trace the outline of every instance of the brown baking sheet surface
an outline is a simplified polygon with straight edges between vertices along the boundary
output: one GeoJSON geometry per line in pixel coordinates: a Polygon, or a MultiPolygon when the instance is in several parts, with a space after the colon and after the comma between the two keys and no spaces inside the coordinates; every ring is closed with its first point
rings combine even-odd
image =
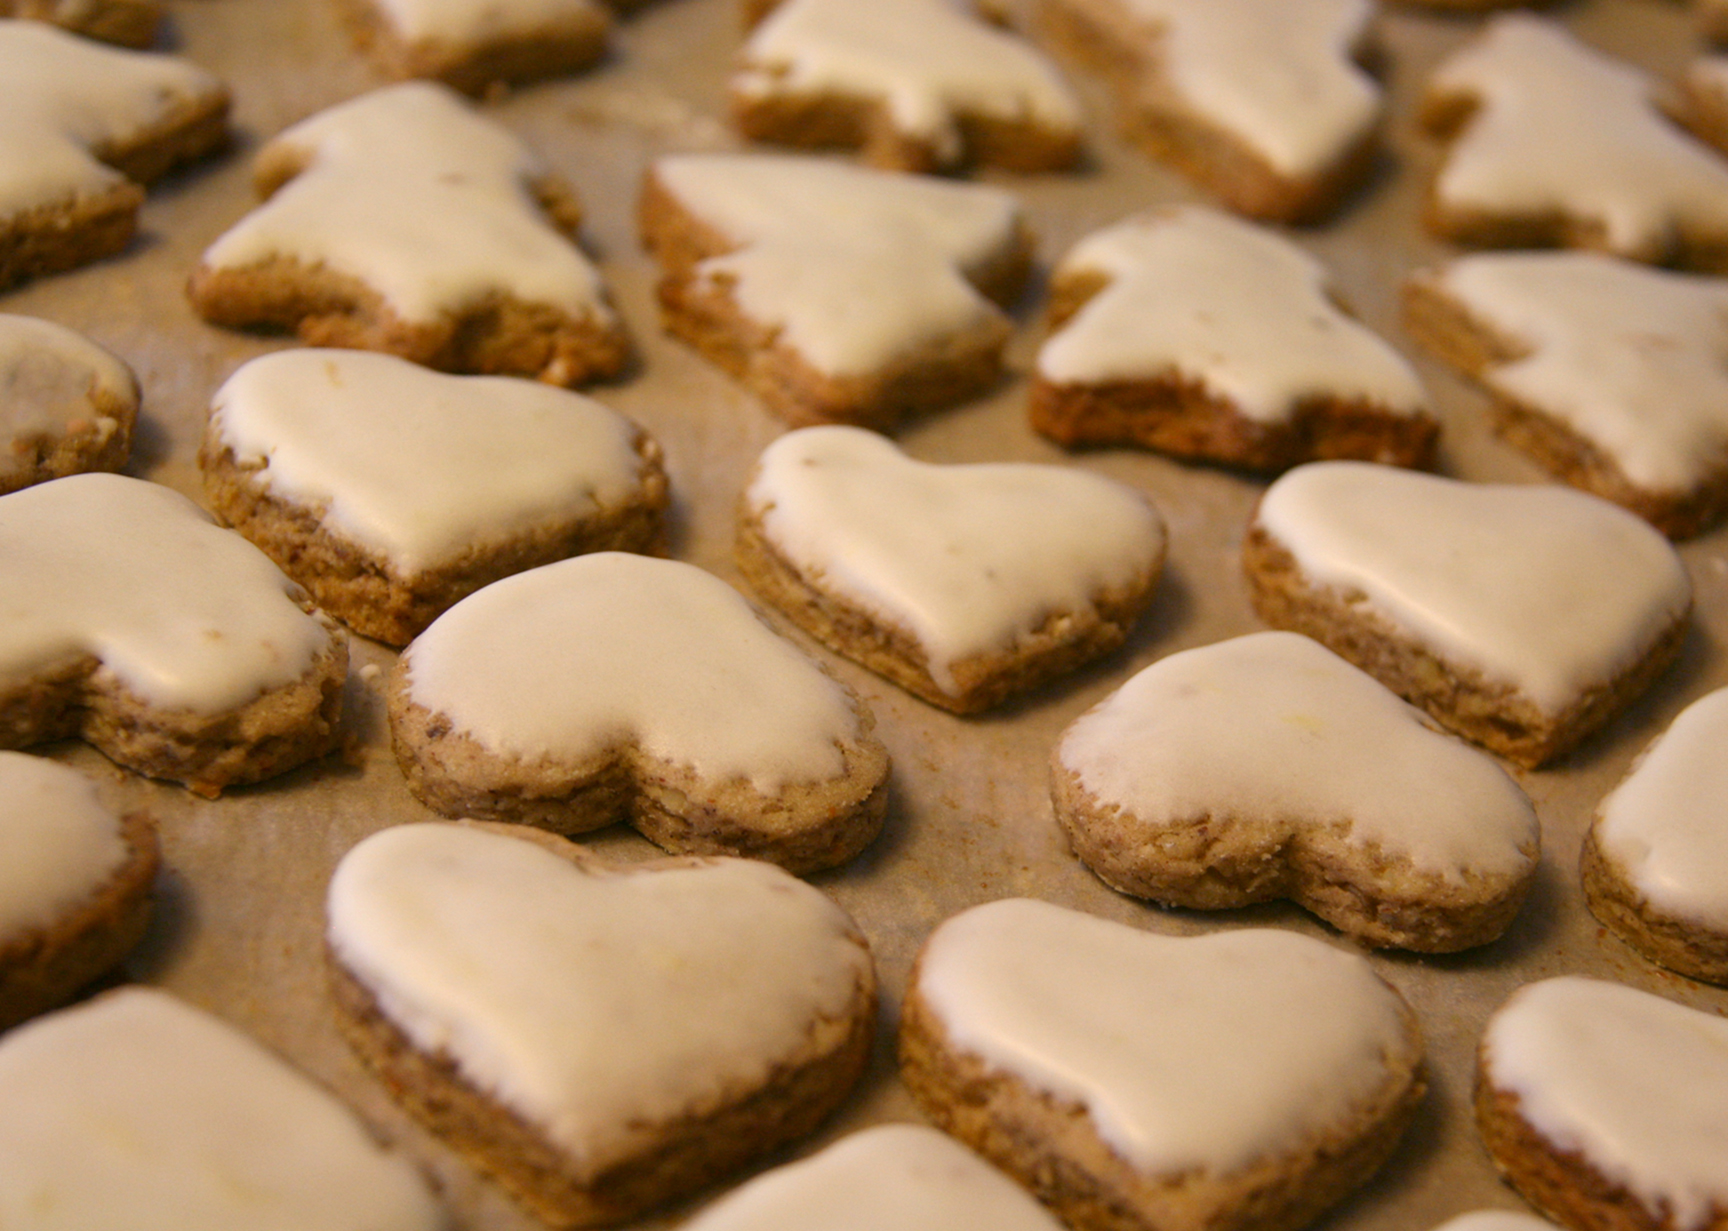
{"type": "MultiPolygon", "coordinates": [[[[1142,666],[1174,651],[1257,629],[1239,574],[1237,546],[1260,481],[1122,449],[1064,455],[1025,426],[1025,380],[1013,378],[991,397],[930,417],[901,433],[908,451],[925,460],[1036,460],[1091,468],[1148,491],[1170,523],[1172,560],[1151,613],[1121,653],[1010,710],[966,721],[938,712],[846,662],[822,655],[869,700],[896,762],[888,830],[852,867],[818,878],[869,933],[887,993],[874,1067],[838,1118],[805,1150],[869,1122],[919,1118],[894,1074],[892,1020],[916,946],[938,921],[974,903],[1029,894],[1169,934],[1260,924],[1330,935],[1303,912],[1282,905],[1212,916],[1160,911],[1110,892],[1071,857],[1051,818],[1045,761],[1060,729],[1142,666]]],[[[148,808],[162,824],[167,865],[157,919],[129,974],[172,990],[258,1036],[339,1094],[435,1175],[461,1228],[530,1228],[537,1224],[399,1112],[349,1054],[334,1029],[321,963],[322,891],[336,859],[369,831],[429,815],[404,789],[383,724],[379,673],[394,653],[357,639],[350,683],[352,754],[213,801],[128,776],[77,744],[44,750],[95,773],[114,806],[148,808]]],[[[732,505],[753,456],[782,429],[754,400],[657,329],[651,263],[637,246],[632,220],[636,186],[646,162],[662,152],[730,147],[721,106],[727,64],[740,39],[735,0],[659,0],[622,24],[613,58],[597,72],[488,101],[488,112],[532,141],[581,190],[590,211],[586,234],[641,351],[638,371],[593,393],[648,427],[664,444],[677,502],[673,554],[737,581],[729,559],[732,505]]],[[[1635,956],[1589,917],[1577,886],[1576,853],[1592,807],[1641,747],[1688,702],[1728,682],[1728,532],[1716,531],[1682,547],[1697,589],[1698,619],[1678,665],[1633,709],[1556,770],[1518,774],[1542,817],[1545,848],[1538,884],[1520,919],[1498,944],[1453,958],[1374,955],[1373,962],[1416,1006],[1431,1048],[1431,1093],[1387,1169],[1319,1225],[1341,1231],[1421,1231],[1472,1207],[1521,1208],[1480,1149],[1468,1112],[1472,1053],[1484,1018],[1519,983],[1568,971],[1603,976],[1723,1012],[1728,995],[1664,973],[1635,956]]],[[[219,72],[235,87],[240,144],[228,157],[180,176],[151,193],[139,242],[124,257],[0,295],[0,311],[40,315],[83,330],[130,361],[145,386],[144,422],[131,472],[197,496],[196,449],[211,392],[240,362],[291,342],[224,332],[200,322],[181,288],[200,251],[252,204],[247,161],[259,142],[294,121],[378,83],[344,38],[328,0],[170,0],[169,46],[219,72]]],[[[1384,17],[1390,149],[1375,183],[1334,223],[1297,236],[1331,264],[1351,305],[1410,354],[1396,318],[1397,283],[1407,271],[1449,254],[1416,228],[1422,187],[1438,153],[1411,121],[1415,92],[1436,60],[1473,30],[1476,21],[1395,8],[1384,17]]],[[[1136,208],[1197,195],[1112,138],[1097,89],[1079,83],[1093,118],[1092,165],[1081,174],[992,178],[1024,195],[1045,267],[1081,235],[1136,208]]],[[[1589,0],[1553,10],[1584,37],[1667,76],[1701,49],[1685,8],[1672,0],[1589,0]]],[[[1481,395],[1418,355],[1444,420],[1443,469],[1468,480],[1537,481],[1538,471],[1488,434],[1481,395]]],[[[1037,345],[1037,295],[1030,295],[1010,357],[1023,374],[1037,345]]],[[[591,837],[588,846],[630,860],[654,853],[629,830],[591,837]]],[[[685,1206],[641,1225],[675,1225],[685,1206]]]]}

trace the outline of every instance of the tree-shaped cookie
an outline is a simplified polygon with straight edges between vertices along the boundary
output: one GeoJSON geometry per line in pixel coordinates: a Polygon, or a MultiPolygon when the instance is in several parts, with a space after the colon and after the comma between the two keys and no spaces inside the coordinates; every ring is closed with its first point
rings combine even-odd
{"type": "Polygon", "coordinates": [[[573,240],[581,216],[572,190],[510,131],[480,115],[455,93],[434,83],[412,82],[375,91],[311,117],[274,138],[260,151],[253,174],[264,202],[210,246],[188,282],[193,304],[206,319],[225,326],[290,328],[308,343],[381,350],[448,371],[531,376],[569,386],[618,372],[627,357],[628,341],[606,298],[599,273],[573,240]]]}

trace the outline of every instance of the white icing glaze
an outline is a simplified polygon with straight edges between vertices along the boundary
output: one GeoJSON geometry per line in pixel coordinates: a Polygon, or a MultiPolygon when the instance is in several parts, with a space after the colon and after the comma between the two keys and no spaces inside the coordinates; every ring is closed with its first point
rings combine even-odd
{"type": "Polygon", "coordinates": [[[1490,367],[1482,378],[1492,389],[1561,421],[1614,461],[1633,483],[1652,490],[1686,490],[1728,467],[1728,279],[1682,275],[1595,254],[1542,252],[1473,255],[1454,262],[1439,273],[1439,287],[1496,332],[1516,340],[1526,356],[1490,367]]]}
{"type": "Polygon", "coordinates": [[[273,138],[272,147],[303,151],[309,158],[304,170],[212,244],[202,259],[210,268],[242,268],[276,259],[295,260],[353,277],[382,295],[397,315],[411,322],[433,321],[499,295],[552,306],[575,316],[611,322],[598,272],[579,249],[548,222],[532,192],[532,183],[547,173],[537,156],[509,130],[483,116],[448,88],[429,82],[409,82],[377,90],[319,113],[273,138]]]}
{"type": "Polygon", "coordinates": [[[0,1040],[0,1225],[45,1231],[235,1231],[430,1231],[447,1225],[420,1176],[408,1162],[379,1148],[360,1121],[330,1095],[238,1030],[159,991],[130,987],[20,1026],[0,1040]]]}
{"type": "Polygon", "coordinates": [[[334,529],[385,556],[401,574],[421,570],[550,519],[575,517],[624,503],[638,483],[642,464],[633,446],[635,427],[601,403],[555,386],[512,378],[444,375],[388,355],[354,351],[294,349],[257,358],[238,369],[214,395],[210,425],[211,436],[232,449],[240,466],[256,468],[252,481],[280,498],[326,507],[325,518],[334,529]]]}
{"type": "Polygon", "coordinates": [[[662,158],[653,165],[656,177],[689,211],[736,242],[737,250],[700,263],[700,277],[733,282],[732,292],[743,311],[822,372],[838,376],[870,372],[946,336],[961,335],[1002,321],[1002,314],[965,277],[1011,245],[1022,217],[1016,199],[1001,189],[849,166],[821,159],[755,155],[693,154],[662,158]]]}
{"type": "Polygon", "coordinates": [[[1630,773],[1600,804],[1594,835],[1606,857],[1621,868],[1633,887],[1660,912],[1728,931],[1728,830],[1721,821],[1728,804],[1728,760],[1722,753],[1728,746],[1728,689],[1719,689],[1690,704],[1646,751],[1630,773]]]}
{"type": "Polygon", "coordinates": [[[1483,100],[1452,147],[1435,183],[1436,200],[1446,210],[1587,217],[1599,221],[1609,251],[1631,256],[1660,255],[1677,220],[1721,231],[1728,228],[1728,165],[1702,144],[1665,120],[1652,104],[1652,85],[1640,71],[1580,44],[1559,24],[1524,14],[1500,14],[1489,21],[1482,35],[1436,69],[1429,90],[1472,95],[1483,100]]]}
{"type": "Polygon", "coordinates": [[[1346,824],[1349,845],[1376,850],[1457,882],[1466,873],[1505,877],[1529,868],[1539,839],[1537,818],[1523,793],[1493,759],[1425,724],[1419,713],[1370,677],[1306,636],[1267,631],[1167,656],[1145,669],[1070,726],[1058,745],[1057,758],[1105,806],[1118,806],[1149,829],[1186,827],[1202,817],[1262,819],[1284,823],[1295,839],[1307,828],[1346,824]]]}
{"type": "Polygon", "coordinates": [[[1375,10],[1367,0],[1124,0],[1135,21],[1157,32],[1162,45],[1157,57],[1160,68],[1187,105],[1259,153],[1278,173],[1299,178],[1321,173],[1374,127],[1382,106],[1379,86],[1353,59],[1375,10]]]}
{"type": "Polygon", "coordinates": [[[1146,584],[1163,562],[1164,528],[1155,508],[1133,488],[1073,468],[1006,463],[940,467],[909,458],[885,437],[864,429],[837,426],[802,429],[782,436],[763,453],[745,497],[745,510],[760,518],[767,538],[798,572],[918,638],[934,682],[947,693],[960,690],[951,675],[955,663],[986,652],[1010,650],[1054,613],[1086,610],[1100,591],[1146,584]]]}
{"type": "Polygon", "coordinates": [[[119,359],[76,332],[49,321],[24,316],[0,315],[0,474],[16,473],[31,454],[12,455],[4,449],[4,439],[61,434],[87,424],[109,437],[121,427],[117,419],[96,415],[91,402],[98,394],[123,404],[136,404],[139,390],[130,371],[119,359]]]}
{"type": "Polygon", "coordinates": [[[687,1231],[949,1231],[963,1227],[989,1228],[993,1231],[1059,1231],[1061,1224],[1016,1184],[948,1135],[922,1125],[889,1124],[858,1131],[811,1158],[766,1173],[717,1201],[685,1225],[687,1231]]]}
{"type": "Polygon", "coordinates": [[[1141,381],[1175,375],[1260,422],[1288,420],[1303,400],[1319,397],[1364,402],[1386,413],[1414,415],[1427,411],[1428,399],[1412,367],[1388,343],[1340,311],[1328,293],[1330,278],[1320,262],[1275,232],[1206,208],[1184,207],[1137,215],[1096,232],[1079,242],[1057,266],[1055,277],[1099,275],[1109,282],[1042,345],[1036,362],[1039,378],[1057,384],[1141,381]]]}
{"type": "Polygon", "coordinates": [[[1432,1231],[1561,1231],[1556,1225],[1535,1215],[1505,1210],[1478,1210],[1456,1216],[1435,1227],[1432,1231]]]}
{"type": "Polygon", "coordinates": [[[1220,1177],[1349,1121],[1385,1080],[1385,1057],[1403,1050],[1400,1000],[1361,957],[1294,933],[1256,928],[1189,938],[1166,937],[1031,899],[1007,899],[969,910],[942,923],[921,953],[919,990],[957,1047],[1037,1088],[1083,1106],[1101,1137],[1137,1169],[1162,1175],[1200,1167],[1220,1177]]]}
{"type": "Polygon", "coordinates": [[[1650,1222],[1688,1231],[1715,1225],[1709,1214],[1728,1207],[1728,1124],[1721,1111],[1728,1098],[1728,1020],[1619,984],[1568,975],[1521,987],[1488,1021],[1483,1042],[1484,1077],[1494,1089],[1518,1096],[1518,1114],[1561,1152],[1576,1152],[1611,1183],[1622,1185],[1642,1204],[1650,1222]]]}
{"type": "Polygon", "coordinates": [[[1310,582],[1364,595],[1365,607],[1447,657],[1478,669],[1488,680],[1511,684],[1545,712],[1562,712],[1586,689],[1612,679],[1690,608],[1691,580],[1670,543],[1641,519],[1593,496],[1557,486],[1472,484],[1370,463],[1326,462],[1297,467],[1270,486],[1257,512],[1258,524],[1291,554],[1310,582]]]}
{"type": "Polygon", "coordinates": [[[90,150],[124,142],[173,115],[179,109],[222,88],[214,76],[187,61],[104,46],[36,21],[0,20],[0,216],[65,203],[105,191],[124,178],[92,157],[90,150]]]}
{"type": "Polygon", "coordinates": [[[388,19],[400,38],[409,41],[437,42],[461,45],[529,36],[543,32],[554,32],[575,22],[585,27],[605,18],[605,7],[591,0],[472,0],[370,0],[388,19]]]}
{"type": "Polygon", "coordinates": [[[844,768],[839,746],[857,741],[860,722],[848,693],[791,643],[771,631],[732,587],[690,564],[604,551],[549,565],[493,583],[450,609],[412,643],[407,652],[411,697],[496,753],[587,762],[630,745],[650,757],[690,767],[707,779],[749,781],[761,790],[833,777],[844,768]]]}
{"type": "Polygon", "coordinates": [[[730,88],[749,99],[789,95],[834,94],[882,102],[896,131],[930,144],[941,163],[956,163],[964,154],[959,116],[977,115],[1071,133],[1081,125],[1079,106],[1051,64],[1022,39],[978,20],[951,0],[786,0],[760,24],[745,44],[730,88]]]}
{"type": "Polygon", "coordinates": [[[20,752],[0,751],[0,948],[24,932],[44,929],[89,898],[124,864],[128,853],[118,818],[101,803],[91,782],[76,770],[20,752]]]}
{"type": "Polygon", "coordinates": [[[0,681],[13,685],[46,668],[92,654],[132,692],[151,704],[211,713],[246,705],[264,691],[297,680],[329,643],[331,634],[293,600],[298,590],[257,547],[219,527],[190,500],[163,486],[115,474],[81,474],[44,483],[0,497],[0,681]]]}
{"type": "Polygon", "coordinates": [[[443,822],[389,827],[356,845],[340,863],[328,891],[329,942],[343,965],[366,985],[388,1017],[424,1052],[451,1055],[464,1079],[536,1124],[583,1168],[602,1167],[633,1131],[760,1084],[803,1046],[816,1019],[844,1017],[871,962],[845,914],[818,890],[759,860],[719,859],[698,866],[629,873],[586,871],[531,841],[443,822]]]}

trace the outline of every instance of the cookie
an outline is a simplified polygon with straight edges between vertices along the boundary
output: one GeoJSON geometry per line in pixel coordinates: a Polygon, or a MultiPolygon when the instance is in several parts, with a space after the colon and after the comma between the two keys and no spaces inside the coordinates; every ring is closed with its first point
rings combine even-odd
{"type": "Polygon", "coordinates": [[[1126,137],[1157,159],[1168,164],[1236,211],[1262,220],[1317,221],[1334,212],[1374,164],[1383,104],[1382,90],[1361,64],[1372,53],[1374,5],[1368,0],[1039,0],[1039,25],[1054,45],[1075,62],[1101,76],[1114,95],[1117,122],[1126,137]]]}
{"type": "Polygon", "coordinates": [[[1606,501],[1559,486],[1475,484],[1365,463],[1323,462],[1297,468],[1271,484],[1253,516],[1242,552],[1252,603],[1265,623],[1312,636],[1462,736],[1530,769],[1557,758],[1607,722],[1657,677],[1676,656],[1689,623],[1692,589],[1687,570],[1667,540],[1642,520],[1606,501]]]}
{"type": "Polygon", "coordinates": [[[92,470],[113,471],[121,469],[129,458],[140,397],[137,380],[126,364],[79,333],[48,321],[16,315],[0,315],[0,495],[49,479],[92,470]]]}
{"type": "Polygon", "coordinates": [[[284,1231],[436,1231],[448,1225],[422,1177],[402,1156],[381,1148],[358,1118],[321,1087],[230,1025],[163,992],[132,986],[35,1020],[0,1037],[0,1225],[37,1228],[162,1227],[201,1229],[267,1227],[284,1231]]]}
{"type": "Polygon", "coordinates": [[[1561,1231],[1554,1224],[1544,1219],[1525,1213],[1497,1209],[1473,1211],[1453,1217],[1433,1229],[1433,1231],[1561,1231]]]}
{"type": "Polygon", "coordinates": [[[184,60],[99,45],[37,21],[0,19],[0,290],[34,277],[70,269],[123,251],[134,236],[145,186],[178,165],[210,154],[228,142],[228,91],[214,75],[184,60]]]}
{"type": "Polygon", "coordinates": [[[1052,64],[1020,37],[982,20],[953,0],[886,0],[861,6],[849,0],[785,0],[751,6],[762,10],[727,87],[733,125],[747,138],[804,147],[840,146],[860,149],[867,164],[894,170],[931,173],[976,164],[1030,173],[1072,167],[1084,152],[1080,106],[1052,64]]]}
{"type": "Polygon", "coordinates": [[[1471,244],[1498,247],[1560,246],[1589,249],[1632,259],[1718,271],[1728,269],[1728,162],[1667,120],[1655,103],[1653,84],[1643,73],[1578,41],[1557,23],[1520,12],[1494,16],[1474,39],[1440,64],[1426,85],[1421,120],[1449,145],[1426,204],[1426,225],[1440,237],[1471,244]]]}
{"type": "Polygon", "coordinates": [[[852,921],[827,896],[766,863],[737,859],[680,860],[612,867],[539,830],[424,823],[386,828],[350,850],[336,870],[329,889],[327,947],[339,1019],[348,1041],[409,1110],[547,1223],[562,1227],[620,1222],[695,1191],[753,1158],[806,1134],[844,1099],[868,1060],[875,1009],[875,979],[868,945],[852,921]]]}
{"type": "Polygon", "coordinates": [[[528,376],[569,387],[618,373],[628,357],[629,344],[596,269],[574,241],[581,214],[573,190],[512,132],[486,118],[443,85],[411,81],[363,95],[304,120],[263,145],[253,171],[262,204],[209,246],[190,278],[187,291],[200,315],[229,327],[292,329],[306,344],[378,350],[451,372],[528,376]]]}
{"type": "Polygon", "coordinates": [[[1707,38],[1718,41],[1728,40],[1728,0],[1693,0],[1692,7],[1701,33],[1707,38]]]}
{"type": "Polygon", "coordinates": [[[141,812],[119,817],[103,806],[91,782],[74,769],[20,752],[0,752],[0,1030],[59,1004],[117,964],[143,935],[151,909],[151,892],[159,858],[155,825],[141,812]]]}
{"type": "Polygon", "coordinates": [[[887,429],[908,415],[947,406],[987,391],[1002,376],[1002,349],[1012,329],[1002,306],[1018,296],[1030,266],[1030,242],[1016,198],[1002,189],[870,170],[813,158],[693,153],[659,158],[648,171],[639,206],[642,239],[664,270],[658,293],[665,327],[747,388],[790,424],[844,422],[887,429]]]}
{"type": "Polygon", "coordinates": [[[1034,429],[1065,446],[1133,443],[1182,457],[1275,471],[1318,458],[1354,458],[1421,467],[1432,465],[1439,426],[1415,371],[1391,346],[1339,309],[1327,271],[1316,259],[1274,232],[1203,207],[1181,207],[1140,213],[1090,234],[1072,249],[1052,271],[1050,334],[1039,349],[1028,403],[1034,429]]]}
{"type": "Polygon", "coordinates": [[[691,1231],[770,1231],[788,1229],[892,1227],[905,1231],[945,1231],[964,1226],[988,1227],[995,1231],[1060,1231],[1061,1225],[1021,1188],[947,1135],[919,1124],[884,1124],[856,1132],[811,1158],[775,1169],[721,1198],[684,1225],[691,1231]]]}
{"type": "MultiPolygon", "coordinates": [[[[1663,101],[1672,115],[1699,137],[1720,151],[1728,152],[1728,55],[1710,54],[1697,57],[1683,70],[1672,96],[1663,101]]],[[[1728,30],[1728,5],[1723,5],[1724,28],[1728,30]]]]}
{"type": "Polygon", "coordinates": [[[929,1118],[1020,1180],[1077,1231],[1144,1231],[1204,1227],[1219,1231],[1300,1228],[1369,1178],[1390,1154],[1424,1090],[1419,1029],[1410,1009],[1361,957],[1294,933],[1255,928],[1192,938],[1162,936],[1034,900],[1006,899],[965,911],[935,929],[917,959],[901,1018],[901,1076],[929,1118]]]}
{"type": "Polygon", "coordinates": [[[873,732],[873,719],[855,695],[761,621],[732,587],[690,564],[606,551],[547,565],[494,583],[452,607],[409,645],[389,678],[389,714],[396,757],[416,798],[443,815],[526,822],[564,833],[582,833],[626,819],[651,841],[674,853],[747,855],[805,872],[844,863],[870,842],[884,821],[889,758],[873,732]]]}
{"type": "Polygon", "coordinates": [[[243,364],[216,392],[200,455],[210,507],[308,589],[321,608],[357,632],[397,646],[407,643],[450,605],[498,578],[587,551],[651,549],[660,541],[668,488],[658,445],[625,417],[576,392],[512,378],[444,375],[384,354],[295,348],[243,364]]]}
{"type": "Polygon", "coordinates": [[[1163,657],[1067,727],[1053,752],[1052,793],[1056,817],[1080,860],[1114,888],[1164,905],[1215,911],[1288,897],[1365,945],[1449,953],[1489,942],[1502,935],[1526,896],[1536,869],[1540,837],[1535,811],[1521,790],[1493,759],[1434,728],[1419,712],[1315,641],[1292,633],[1266,631],[1163,657]]]}
{"type": "Polygon", "coordinates": [[[1625,778],[1603,799],[1586,834],[1580,861],[1585,896],[1594,915],[1645,957],[1692,978],[1728,985],[1728,848],[1719,819],[1728,794],[1728,773],[1720,756],[1728,730],[1728,690],[1717,690],[1690,704],[1642,754],[1625,778]]]}
{"type": "Polygon", "coordinates": [[[81,738],[127,769],[182,783],[200,795],[279,774],[331,751],[337,743],[347,660],[347,640],[261,552],[230,531],[220,529],[191,501],[164,486],[113,474],[88,474],[53,480],[0,498],[0,747],[18,748],[69,737],[81,738]]]}
{"type": "Polygon", "coordinates": [[[154,43],[164,14],[159,0],[0,0],[0,18],[13,17],[45,21],[85,36],[138,49],[148,48],[154,43]]]}
{"type": "Polygon", "coordinates": [[[1498,432],[1563,481],[1626,507],[1672,537],[1684,538],[1706,530],[1728,512],[1728,372],[1720,360],[1728,345],[1728,279],[1682,275],[1592,253],[1491,253],[1472,256],[1413,276],[1406,284],[1406,321],[1411,333],[1433,352],[1479,382],[1492,394],[1498,432]]]}
{"type": "Polygon", "coordinates": [[[1479,1049],[1475,1104],[1478,1127],[1492,1160],[1515,1188],[1541,1212],[1567,1227],[1643,1231],[1718,1231],[1728,1225],[1728,1139],[1720,1112],[1728,1095],[1728,1020],[1619,984],[1568,975],[1522,986],[1488,1021],[1479,1049]]]}
{"type": "Polygon", "coordinates": [[[817,640],[933,704],[958,713],[974,713],[1035,688],[1120,645],[1150,600],[1162,568],[1166,533],[1158,512],[1138,491],[1103,477],[1064,467],[1007,463],[940,466],[911,459],[884,437],[860,428],[824,425],[783,435],[761,455],[739,505],[736,556],[740,570],[755,592],[817,640]]]}
{"type": "Polygon", "coordinates": [[[497,85],[521,83],[572,73],[592,66],[604,56],[612,23],[610,8],[596,0],[368,0],[337,0],[338,8],[357,46],[379,72],[392,79],[432,78],[471,95],[497,85]]]}

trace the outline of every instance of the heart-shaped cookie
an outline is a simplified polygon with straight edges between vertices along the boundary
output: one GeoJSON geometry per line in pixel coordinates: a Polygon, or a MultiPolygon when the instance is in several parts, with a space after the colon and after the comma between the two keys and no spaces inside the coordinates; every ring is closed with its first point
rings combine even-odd
{"type": "Polygon", "coordinates": [[[561,1226],[621,1221],[709,1182],[753,1156],[806,1133],[846,1095],[867,1059],[874,1014],[874,973],[867,945],[849,918],[828,897],[769,864],[746,860],[679,860],[610,868],[553,835],[517,827],[425,823],[383,829],[348,852],[333,877],[328,896],[328,946],[342,1023],[351,1042],[409,1108],[545,1219],[561,1226]]]}
{"type": "Polygon", "coordinates": [[[598,401],[552,385],[503,377],[462,377],[438,373],[393,356],[357,351],[300,348],[270,354],[241,366],[215,393],[199,459],[212,509],[310,590],[322,608],[355,630],[395,645],[404,644],[453,603],[502,576],[590,550],[645,550],[657,542],[668,493],[658,445],[636,426],[598,401]]]}
{"type": "Polygon", "coordinates": [[[1422,1093],[1420,1034],[1407,1004],[1358,956],[1294,933],[1257,928],[1185,939],[1162,936],[1041,902],[1013,898],[974,908],[946,921],[930,936],[918,959],[901,1019],[901,1074],[931,1118],[1029,1185],[1072,1226],[1127,1228],[1301,1226],[1366,1179],[1390,1153],[1422,1093]]]}
{"type": "Polygon", "coordinates": [[[1495,939],[1506,928],[1527,892],[1539,852],[1538,818],[1523,792],[1492,758],[1437,730],[1418,711],[1312,639],[1268,631],[1161,658],[1068,727],[1053,754],[1054,811],[1081,860],[1115,888],[1171,906],[1218,910],[1287,896],[1366,944],[1451,952],[1495,939]]]}
{"type": "Polygon", "coordinates": [[[1560,755],[1627,705],[1677,655],[1691,609],[1691,581],[1671,543],[1641,519],[1600,498],[1555,486],[1476,484],[1366,463],[1327,462],[1298,467],[1270,485],[1250,524],[1242,555],[1255,608],[1267,623],[1314,637],[1462,735],[1528,767],[1560,755]]]}
{"type": "Polygon", "coordinates": [[[408,647],[392,672],[389,711],[396,756],[416,796],[442,814],[536,823],[563,833],[580,833],[627,818],[651,841],[678,853],[751,855],[803,872],[844,862],[874,838],[884,818],[889,766],[869,713],[857,696],[762,622],[735,589],[691,564],[605,551],[549,565],[493,583],[450,609],[408,647]]]}
{"type": "Polygon", "coordinates": [[[365,1125],[325,1089],[228,1024],[160,991],[132,986],[34,1020],[0,1038],[0,1225],[19,1228],[171,1228],[206,1231],[246,1227],[286,1231],[441,1231],[449,1225],[422,1177],[401,1155],[381,1149],[365,1125]]]}
{"type": "Polygon", "coordinates": [[[1728,1221],[1728,1019],[1616,983],[1566,975],[1522,987],[1489,1019],[1480,1047],[1476,1100],[1477,1122],[1492,1158],[1514,1187],[1543,1212],[1570,1228],[1616,1227],[1637,1231],[1715,1231],[1728,1221]]]}
{"type": "Polygon", "coordinates": [[[1118,646],[1151,597],[1164,559],[1165,533],[1160,515],[1138,491],[1108,479],[1071,468],[1026,464],[935,465],[909,458],[887,439],[862,429],[833,426],[803,429],[781,437],[762,454],[739,507],[737,554],[740,569],[757,592],[824,644],[943,708],[970,713],[1036,686],[1118,646]]]}
{"type": "Polygon", "coordinates": [[[64,478],[0,496],[0,747],[18,747],[78,735],[127,768],[184,783],[202,794],[277,774],[331,750],[337,740],[347,657],[347,639],[324,616],[312,614],[302,592],[264,554],[236,534],[219,528],[191,501],[162,485],[96,472],[64,478]]]}

